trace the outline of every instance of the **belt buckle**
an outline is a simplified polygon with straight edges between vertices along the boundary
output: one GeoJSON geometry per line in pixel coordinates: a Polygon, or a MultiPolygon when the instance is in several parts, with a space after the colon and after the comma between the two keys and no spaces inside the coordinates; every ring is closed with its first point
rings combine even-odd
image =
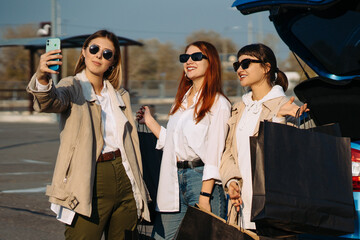
{"type": "Polygon", "coordinates": [[[179,164],[180,162],[180,167],[178,168],[183,169],[189,168],[188,161],[180,161],[179,164]]]}
{"type": "Polygon", "coordinates": [[[115,160],[116,158],[116,154],[114,150],[113,152],[111,152],[113,156],[111,159],[111,160],[115,160]]]}
{"type": "Polygon", "coordinates": [[[193,163],[193,161],[187,161],[187,164],[189,168],[193,169],[194,168],[193,163]]]}

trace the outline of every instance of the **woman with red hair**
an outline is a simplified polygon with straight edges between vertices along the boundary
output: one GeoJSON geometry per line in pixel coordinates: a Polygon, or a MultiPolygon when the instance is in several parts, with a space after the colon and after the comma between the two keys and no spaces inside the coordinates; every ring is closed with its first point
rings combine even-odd
{"type": "Polygon", "coordinates": [[[163,156],[161,164],[156,206],[158,213],[156,217],[152,236],[156,239],[172,239],[175,234],[180,223],[184,216],[188,206],[192,206],[196,203],[217,215],[224,218],[226,214],[226,199],[221,184],[219,169],[219,165],[224,148],[227,131],[227,122],[230,116],[231,104],[222,91],[221,76],[221,66],[218,52],[212,44],[202,41],[198,41],[188,45],[185,49],[185,53],[180,55],[180,61],[183,65],[184,69],[166,129],[159,125],[151,115],[147,106],[140,109],[136,115],[140,123],[145,123],[158,139],[157,148],[163,150],[163,156]]]}

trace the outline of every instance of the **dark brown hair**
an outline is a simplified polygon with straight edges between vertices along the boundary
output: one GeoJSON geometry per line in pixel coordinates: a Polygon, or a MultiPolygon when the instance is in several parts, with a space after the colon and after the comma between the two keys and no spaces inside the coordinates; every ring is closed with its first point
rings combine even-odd
{"type": "MultiPolygon", "coordinates": [[[[113,44],[115,51],[113,59],[113,64],[104,74],[103,78],[107,79],[112,85],[115,89],[119,89],[121,84],[121,73],[122,75],[121,66],[121,57],[119,41],[116,35],[113,33],[106,30],[99,30],[87,38],[84,43],[82,49],[86,50],[86,49],[89,45],[89,44],[93,39],[100,38],[105,38],[111,41],[113,44]]],[[[81,54],[77,62],[75,69],[75,74],[79,73],[80,72],[84,69],[86,68],[84,56],[81,54]]]]}
{"type": "Polygon", "coordinates": [[[237,54],[237,58],[238,58],[242,55],[247,55],[252,56],[263,62],[262,65],[265,69],[267,67],[266,63],[270,64],[270,68],[268,72],[266,73],[266,77],[268,82],[271,86],[275,85],[279,85],[284,89],[282,90],[286,91],[288,87],[288,80],[286,76],[283,72],[278,69],[277,64],[276,58],[273,52],[269,47],[265,45],[260,43],[246,45],[239,50],[237,54]],[[274,76],[276,72],[277,76],[274,76]]]}

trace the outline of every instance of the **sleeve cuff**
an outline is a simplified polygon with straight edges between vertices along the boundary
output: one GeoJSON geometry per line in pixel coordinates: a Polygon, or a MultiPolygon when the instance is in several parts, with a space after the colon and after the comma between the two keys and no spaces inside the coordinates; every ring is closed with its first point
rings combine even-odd
{"type": "Polygon", "coordinates": [[[227,189],[228,189],[231,182],[235,182],[238,183],[238,180],[236,179],[230,179],[226,184],[227,189]]]}
{"type": "Polygon", "coordinates": [[[284,123],[285,121],[285,117],[280,117],[274,116],[272,119],[273,122],[278,123],[284,123]]]}
{"type": "Polygon", "coordinates": [[[52,84],[52,80],[50,79],[49,83],[47,85],[43,85],[39,83],[38,79],[34,77],[35,79],[35,84],[29,84],[29,86],[28,87],[31,92],[46,92],[50,91],[52,84]]]}
{"type": "Polygon", "coordinates": [[[72,210],[64,207],[57,204],[51,203],[51,207],[50,207],[53,212],[57,214],[56,219],[66,224],[71,225],[72,221],[73,221],[75,214],[76,213],[72,210]]]}
{"type": "Polygon", "coordinates": [[[202,179],[203,181],[213,179],[217,180],[221,180],[219,169],[217,166],[209,165],[205,164],[204,168],[203,175],[202,179]]]}
{"type": "Polygon", "coordinates": [[[166,135],[166,130],[165,128],[161,126],[160,134],[159,135],[159,139],[157,141],[156,145],[156,149],[160,149],[159,150],[163,149],[164,145],[165,145],[166,135]]]}

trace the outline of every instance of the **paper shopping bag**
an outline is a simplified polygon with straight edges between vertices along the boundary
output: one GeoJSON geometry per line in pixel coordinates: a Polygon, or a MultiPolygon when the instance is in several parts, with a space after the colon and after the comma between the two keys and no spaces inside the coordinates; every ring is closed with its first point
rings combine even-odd
{"type": "Polygon", "coordinates": [[[199,208],[199,206],[195,207],[189,206],[176,234],[174,240],[205,240],[226,240],[230,239],[235,240],[258,240],[259,238],[255,233],[241,228],[238,226],[228,224],[225,220],[208,211],[199,208]]]}
{"type": "Polygon", "coordinates": [[[151,224],[154,221],[156,213],[155,209],[158,184],[159,180],[160,168],[162,156],[162,151],[155,148],[156,146],[157,139],[153,133],[151,133],[144,125],[142,131],[140,131],[140,127],[138,125],[138,130],[139,142],[142,160],[143,170],[143,178],[149,192],[152,201],[148,203],[150,214],[151,224]]]}
{"type": "Polygon", "coordinates": [[[338,131],[333,132],[330,125],[318,129],[322,132],[316,132],[317,129],[301,129],[283,124],[265,121],[260,123],[259,133],[257,137],[250,137],[253,187],[253,195],[251,220],[255,222],[258,234],[271,237],[283,237],[298,233],[304,233],[328,235],[341,235],[354,232],[354,205],[352,187],[351,154],[350,139],[333,135],[338,131]]]}

